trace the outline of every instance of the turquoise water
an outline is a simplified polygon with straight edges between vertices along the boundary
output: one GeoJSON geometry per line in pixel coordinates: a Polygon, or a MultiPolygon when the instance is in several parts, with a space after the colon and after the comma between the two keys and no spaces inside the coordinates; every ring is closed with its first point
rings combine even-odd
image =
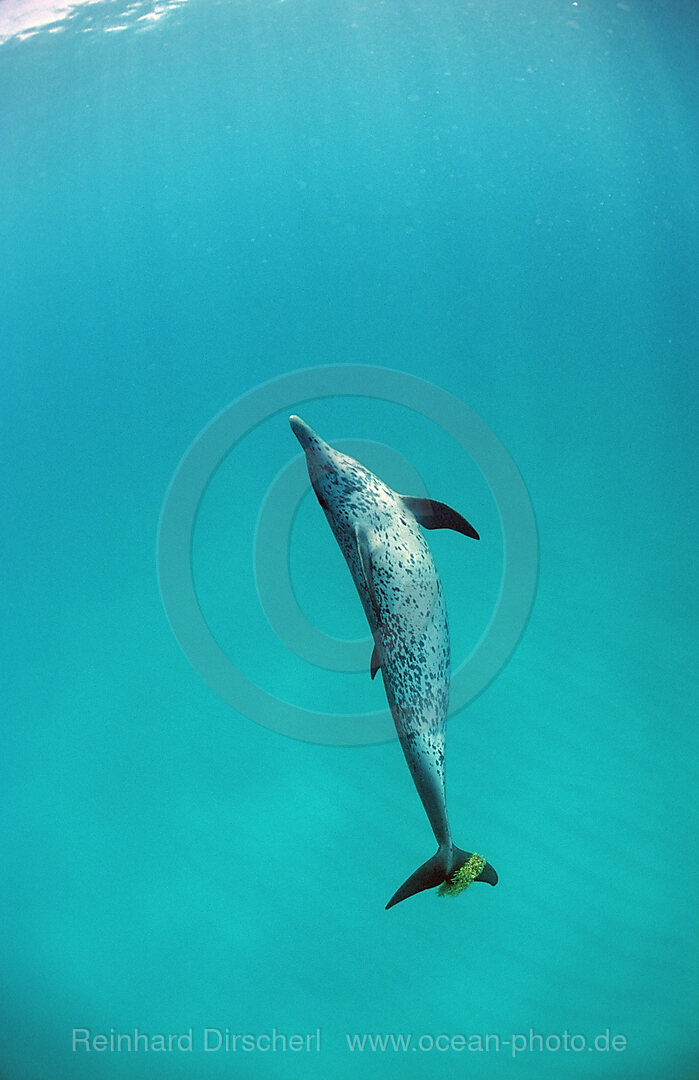
{"type": "MultiPolygon", "coordinates": [[[[5,602],[0,1073],[4,1080],[172,1077],[462,1077],[690,1079],[698,1076],[697,820],[694,549],[696,518],[696,10],[690,2],[360,2],[356,0],[195,0],[165,9],[97,2],[60,18],[20,16],[17,0],[0,0],[0,220],[5,602]],[[187,447],[218,412],[263,381],[304,368],[356,362],[421,375],[462,400],[495,431],[521,469],[534,506],[541,545],[538,597],[521,643],[499,678],[449,725],[447,757],[451,823],[459,845],[484,852],[501,876],[496,890],[477,885],[453,902],[425,893],[385,913],[386,900],[434,845],[397,742],[346,748],[292,740],[251,721],[214,693],[182,654],[164,613],[156,576],[155,541],[164,494],[187,447]],[[192,1034],[192,1051],[71,1049],[74,1030],[192,1034]],[[251,1034],[321,1032],[319,1049],[205,1051],[204,1028],[251,1034]],[[410,1050],[350,1051],[346,1034],[412,1034],[410,1050]],[[436,1035],[492,1037],[486,1050],[428,1049],[436,1035]],[[625,1049],[587,1049],[604,1032],[625,1049]],[[556,1050],[565,1032],[587,1039],[556,1050]]],[[[259,609],[252,557],[257,512],[273,479],[299,449],[286,423],[292,400],[233,449],[206,490],[194,536],[193,567],[203,611],[227,654],[269,694],[328,714],[381,709],[384,689],[364,672],[333,672],[309,665],[278,640],[259,609]]],[[[449,604],[455,660],[474,648],[496,599],[503,551],[496,511],[482,477],[439,427],[396,403],[374,401],[368,397],[309,401],[301,414],[329,440],[359,438],[387,444],[410,461],[433,496],[451,502],[482,531],[480,546],[454,534],[429,534],[449,604]]],[[[362,637],[362,613],[319,507],[304,499],[288,541],[291,573],[302,610],[327,634],[362,637]]]]}

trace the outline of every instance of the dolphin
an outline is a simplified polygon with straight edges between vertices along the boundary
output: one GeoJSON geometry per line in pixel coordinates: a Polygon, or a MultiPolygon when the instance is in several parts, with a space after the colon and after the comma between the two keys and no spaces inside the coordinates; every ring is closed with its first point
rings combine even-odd
{"type": "Polygon", "coordinates": [[[462,850],[453,843],[446,809],[444,755],[449,693],[450,642],[447,615],[440,579],[420,526],[429,529],[450,528],[476,540],[479,534],[461,515],[442,502],[399,495],[356,460],[335,450],[296,415],[290,416],[290,425],[304,451],[312,486],[348,565],[375,640],[370,673],[372,679],[380,668],[389,705],[409,769],[438,844],[438,851],[405,881],[386,904],[387,909],[421,891],[441,885],[440,892],[456,894],[473,881],[484,881],[494,886],[498,879],[495,870],[482,856],[462,850]]]}

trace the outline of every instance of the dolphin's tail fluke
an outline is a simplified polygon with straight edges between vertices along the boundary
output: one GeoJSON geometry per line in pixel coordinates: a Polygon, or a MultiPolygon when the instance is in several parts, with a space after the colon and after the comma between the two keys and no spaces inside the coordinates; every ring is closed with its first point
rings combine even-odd
{"type": "Polygon", "coordinates": [[[482,881],[492,885],[498,884],[498,877],[496,871],[482,856],[464,851],[455,846],[440,846],[436,854],[416,870],[399,888],[386,905],[387,910],[402,901],[424,890],[440,886],[440,895],[457,895],[474,881],[482,881]]]}

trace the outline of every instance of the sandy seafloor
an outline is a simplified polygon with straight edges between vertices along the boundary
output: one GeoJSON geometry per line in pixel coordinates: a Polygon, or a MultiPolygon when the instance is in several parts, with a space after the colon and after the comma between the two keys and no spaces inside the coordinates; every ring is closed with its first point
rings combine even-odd
{"type": "MultiPolygon", "coordinates": [[[[0,1074],[4,1080],[390,1078],[695,1080],[698,1074],[696,675],[696,69],[697,11],[690,2],[256,0],[125,6],[120,0],[51,8],[0,0],[0,333],[4,554],[0,1074]],[[450,902],[427,892],[385,913],[385,901],[434,846],[397,742],[346,748],[292,740],[253,722],[215,694],[183,656],[162,610],[154,558],[158,518],[168,485],[187,447],[218,412],[263,381],[304,368],[357,362],[419,375],[458,397],[492,428],[518,465],[534,505],[541,547],[538,596],[524,637],[499,679],[450,721],[447,754],[450,812],[456,843],[486,853],[501,879],[450,902]],[[71,1050],[72,1030],[193,1034],[191,1052],[71,1050]],[[321,1032],[321,1050],[204,1051],[205,1027],[245,1034],[321,1032]],[[346,1034],[410,1033],[411,1050],[349,1051],[346,1034]],[[585,1036],[585,1049],[529,1048],[512,1056],[513,1035],[585,1036]],[[428,1049],[438,1035],[499,1036],[501,1050],[428,1049]],[[608,1030],[626,1049],[589,1049],[608,1030]]],[[[251,554],[258,509],[275,476],[299,450],[287,425],[290,400],[233,449],[210,482],[197,522],[192,562],[202,610],[228,657],[273,697],[330,715],[381,709],[384,689],[364,672],[325,671],[296,656],[267,625],[256,591],[251,554]]],[[[328,438],[381,441],[409,460],[433,496],[452,503],[481,529],[479,546],[453,533],[429,534],[449,605],[455,662],[474,648],[496,600],[503,553],[497,513],[483,477],[440,426],[396,403],[371,400],[371,378],[364,397],[309,401],[302,414],[328,438]]],[[[290,571],[300,606],[314,626],[339,637],[361,638],[364,618],[319,507],[304,499],[289,538],[290,571]]]]}

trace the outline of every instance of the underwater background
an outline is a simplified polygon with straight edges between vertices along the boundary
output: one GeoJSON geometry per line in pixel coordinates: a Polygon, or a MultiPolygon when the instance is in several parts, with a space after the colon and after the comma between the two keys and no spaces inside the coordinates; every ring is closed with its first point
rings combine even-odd
{"type": "MultiPolygon", "coordinates": [[[[697,9],[690,0],[431,0],[186,0],[103,0],[72,6],[0,0],[0,326],[4,588],[0,1072],[3,1080],[169,1077],[338,1078],[697,1078],[698,1064],[696,628],[697,444],[697,9]],[[426,892],[385,913],[385,901],[435,846],[397,741],[345,748],[290,739],[256,723],[215,694],[183,655],[163,611],[156,568],[157,523],[169,483],[188,447],[217,413],[264,381],[302,369],[360,363],[419,375],[459,398],[493,430],[517,463],[533,501],[541,549],[537,598],[523,639],[499,678],[449,722],[446,775],[455,842],[487,855],[501,879],[450,901],[426,892]],[[193,1034],[191,1051],[73,1049],[73,1032],[193,1034]],[[320,1049],[205,1050],[204,1031],[320,1035],[320,1049]],[[410,1034],[408,1049],[350,1049],[346,1035],[410,1034]],[[429,1046],[440,1033],[478,1041],[429,1046]],[[566,1051],[563,1034],[584,1036],[566,1051]]],[[[265,418],[225,458],[202,498],[191,555],[201,609],[227,656],[270,695],[329,715],[383,709],[384,688],[365,671],[334,672],[305,662],[269,627],[256,590],[253,554],[258,510],[276,476],[299,452],[286,418],[296,410],[330,442],[356,438],[386,445],[409,462],[433,497],[450,502],[482,532],[479,545],[453,533],[428,534],[449,605],[455,664],[475,646],[497,598],[503,553],[497,510],[482,475],[439,425],[398,403],[373,399],[368,377],[365,396],[288,403],[265,418]]],[[[353,640],[366,633],[358,598],[320,509],[308,494],[283,539],[300,608],[322,632],[353,640]]]]}

